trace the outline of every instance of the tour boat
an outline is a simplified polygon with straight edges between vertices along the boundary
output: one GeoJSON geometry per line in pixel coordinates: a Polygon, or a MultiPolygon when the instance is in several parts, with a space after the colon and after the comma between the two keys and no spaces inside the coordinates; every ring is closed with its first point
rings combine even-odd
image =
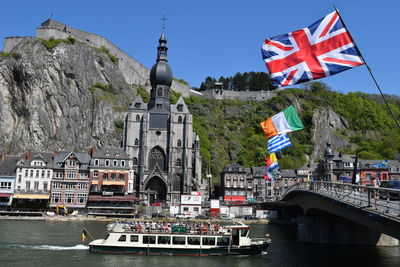
{"type": "Polygon", "coordinates": [[[200,256],[223,255],[249,255],[264,254],[271,242],[268,234],[263,238],[249,238],[249,233],[250,227],[241,223],[227,226],[221,226],[214,224],[198,224],[194,227],[189,224],[181,225],[168,224],[164,223],[161,227],[153,222],[145,224],[133,223],[115,223],[108,226],[107,229],[108,234],[106,238],[94,240],[89,243],[91,252],[110,253],[130,253],[142,255],[185,255],[200,256]]]}

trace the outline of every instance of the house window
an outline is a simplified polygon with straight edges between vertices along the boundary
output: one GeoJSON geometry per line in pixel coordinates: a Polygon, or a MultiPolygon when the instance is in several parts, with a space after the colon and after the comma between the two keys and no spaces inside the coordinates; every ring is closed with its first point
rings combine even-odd
{"type": "Polygon", "coordinates": [[[121,166],[124,167],[125,167],[125,161],[123,159],[121,162],[121,166]]]}
{"type": "Polygon", "coordinates": [[[95,159],[94,164],[96,166],[100,165],[99,164],[99,160],[97,159],[95,159]]]}
{"type": "Polygon", "coordinates": [[[20,173],[18,176],[18,183],[21,183],[22,177],[22,175],[20,173]]]}
{"type": "Polygon", "coordinates": [[[30,170],[30,177],[34,178],[33,177],[33,170],[30,170]]]}
{"type": "Polygon", "coordinates": [[[194,212],[198,212],[199,211],[199,207],[194,207],[193,210],[194,212]]]}
{"type": "Polygon", "coordinates": [[[28,175],[28,170],[25,170],[25,177],[29,176],[28,175]]]}
{"type": "Polygon", "coordinates": [[[47,172],[47,178],[50,178],[50,173],[51,173],[49,169],[47,172]]]}
{"type": "Polygon", "coordinates": [[[94,171],[93,173],[93,177],[96,177],[97,179],[98,175],[98,171],[94,171]]]}
{"type": "Polygon", "coordinates": [[[119,179],[122,180],[126,179],[125,178],[125,175],[122,173],[119,174],[119,179]]]}
{"type": "Polygon", "coordinates": [[[0,189],[11,189],[11,182],[0,182],[0,189]]]}
{"type": "Polygon", "coordinates": [[[66,171],[66,178],[68,179],[72,179],[76,178],[76,171],[74,171],[68,170],[70,171],[66,171]]]}
{"type": "Polygon", "coordinates": [[[26,190],[30,190],[30,181],[26,181],[26,190]]]}
{"type": "Polygon", "coordinates": [[[60,203],[62,202],[61,193],[52,193],[52,202],[55,203],[60,203]]]}
{"type": "Polygon", "coordinates": [[[73,203],[74,197],[74,193],[66,193],[65,196],[65,203],[73,203]]]}
{"type": "Polygon", "coordinates": [[[177,109],[178,111],[182,112],[183,110],[183,105],[182,104],[178,104],[177,109]]]}
{"type": "Polygon", "coordinates": [[[68,190],[74,190],[75,188],[75,184],[73,183],[67,183],[65,189],[68,190]]]}
{"type": "Polygon", "coordinates": [[[108,180],[108,176],[109,177],[108,173],[103,173],[103,178],[104,180],[108,180]]]}
{"type": "Polygon", "coordinates": [[[48,191],[48,182],[43,182],[43,191],[48,191]]]}
{"type": "Polygon", "coordinates": [[[53,183],[53,189],[61,189],[62,185],[61,183],[53,183]]]}
{"type": "Polygon", "coordinates": [[[116,176],[116,174],[115,173],[111,173],[111,180],[115,180],[116,176]]]}
{"type": "Polygon", "coordinates": [[[188,207],[184,207],[183,210],[184,212],[188,212],[189,210],[189,208],[188,207]]]}
{"type": "Polygon", "coordinates": [[[180,147],[181,147],[182,143],[180,139],[179,139],[177,143],[177,146],[180,147]]]}
{"type": "Polygon", "coordinates": [[[39,178],[39,170],[36,170],[36,178],[39,178]]]}
{"type": "Polygon", "coordinates": [[[180,115],[178,118],[178,123],[182,123],[182,117],[180,115]]]}
{"type": "Polygon", "coordinates": [[[139,141],[137,137],[134,142],[134,145],[137,146],[139,145],[139,141]]]}
{"type": "Polygon", "coordinates": [[[109,166],[110,164],[109,160],[105,160],[105,166],[109,166]]]}
{"type": "Polygon", "coordinates": [[[75,161],[73,160],[69,160],[69,165],[70,167],[74,167],[75,165],[75,161]]]}
{"type": "Polygon", "coordinates": [[[85,194],[79,193],[78,196],[78,202],[79,204],[83,204],[86,203],[87,194],[85,194]]]}
{"type": "Polygon", "coordinates": [[[116,160],[113,161],[113,166],[117,166],[118,165],[118,161],[116,160]]]}
{"type": "Polygon", "coordinates": [[[39,183],[40,182],[36,181],[34,183],[34,190],[37,191],[39,187],[39,183]]]}
{"type": "Polygon", "coordinates": [[[138,160],[137,157],[134,157],[133,160],[133,165],[137,165],[138,164],[138,160]]]}

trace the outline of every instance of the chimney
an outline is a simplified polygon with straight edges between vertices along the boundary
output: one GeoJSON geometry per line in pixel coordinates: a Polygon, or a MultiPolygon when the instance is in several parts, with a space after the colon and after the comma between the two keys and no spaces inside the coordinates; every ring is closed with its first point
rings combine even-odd
{"type": "Polygon", "coordinates": [[[90,146],[88,149],[88,155],[89,153],[92,158],[94,156],[92,155],[96,152],[96,148],[94,146],[90,146]]]}
{"type": "Polygon", "coordinates": [[[26,153],[26,160],[30,160],[31,154],[31,150],[29,149],[26,153]]]}

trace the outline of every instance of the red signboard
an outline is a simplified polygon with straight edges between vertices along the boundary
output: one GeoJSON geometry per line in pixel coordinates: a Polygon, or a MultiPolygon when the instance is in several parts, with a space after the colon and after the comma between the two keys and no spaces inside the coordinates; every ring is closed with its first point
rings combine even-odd
{"type": "Polygon", "coordinates": [[[246,200],[246,196],[224,196],[224,201],[240,201],[245,202],[246,200]]]}

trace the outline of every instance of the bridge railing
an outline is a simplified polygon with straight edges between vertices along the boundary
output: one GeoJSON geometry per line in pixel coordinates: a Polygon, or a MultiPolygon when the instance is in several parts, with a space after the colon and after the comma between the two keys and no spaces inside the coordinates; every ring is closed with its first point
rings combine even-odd
{"type": "Polygon", "coordinates": [[[386,188],[367,186],[357,185],[346,183],[340,183],[320,181],[314,181],[310,182],[298,182],[290,187],[282,194],[282,198],[289,193],[293,191],[307,191],[312,192],[329,197],[336,200],[348,203],[361,208],[369,208],[376,209],[378,212],[385,213],[392,216],[400,216],[400,190],[386,188]]]}

